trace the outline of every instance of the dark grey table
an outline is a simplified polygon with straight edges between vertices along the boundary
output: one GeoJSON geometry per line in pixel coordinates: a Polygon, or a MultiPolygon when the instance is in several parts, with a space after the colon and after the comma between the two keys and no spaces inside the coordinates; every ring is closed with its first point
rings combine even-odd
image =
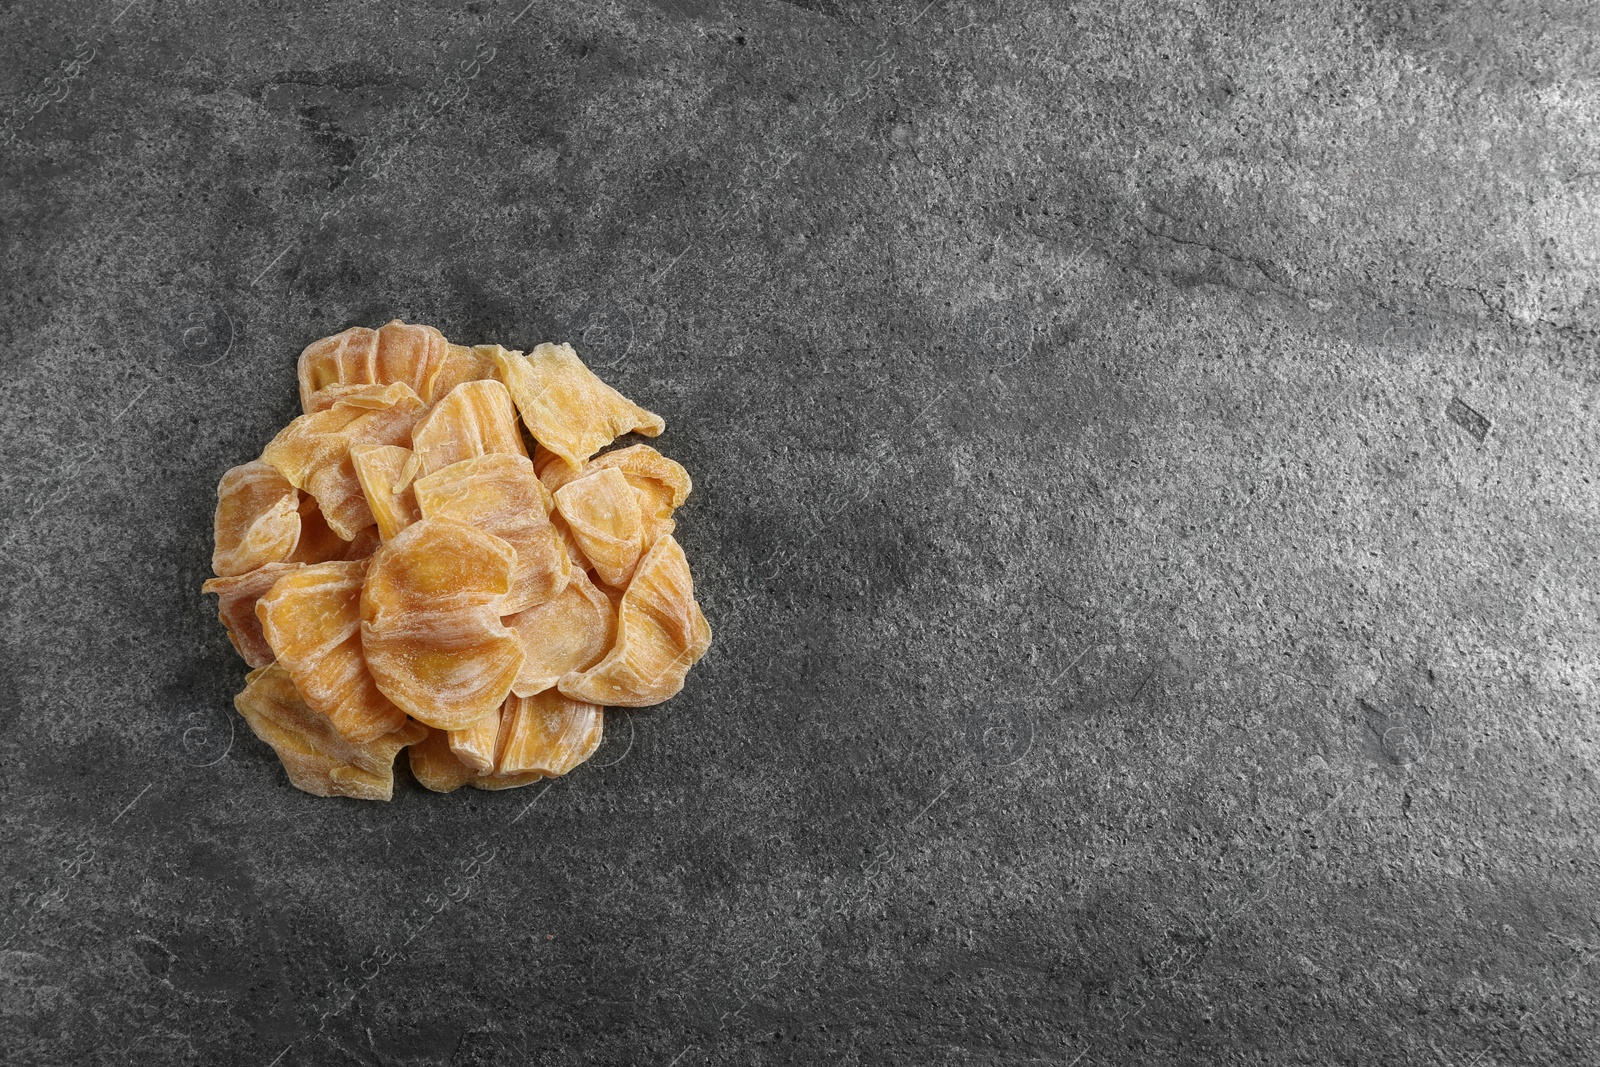
{"type": "Polygon", "coordinates": [[[8,4],[3,19],[4,139],[0,803],[6,926],[0,956],[0,1059],[9,1064],[1446,1064],[1600,1063],[1596,909],[1597,328],[1600,324],[1600,14],[1579,3],[766,3],[179,4],[8,4]],[[230,709],[244,674],[203,596],[215,482],[295,413],[294,356],[315,336],[394,317],[434,324],[460,343],[571,339],[610,382],[668,419],[660,445],[697,483],[678,525],[717,641],[680,696],[652,713],[612,713],[596,759],[545,789],[433,796],[406,780],[389,806],[303,796],[230,709]]]}

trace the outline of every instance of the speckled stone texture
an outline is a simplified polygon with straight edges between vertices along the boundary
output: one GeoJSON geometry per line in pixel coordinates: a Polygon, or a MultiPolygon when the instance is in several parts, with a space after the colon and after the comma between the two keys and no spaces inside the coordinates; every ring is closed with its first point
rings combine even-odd
{"type": "Polygon", "coordinates": [[[763,3],[178,4],[95,0],[5,8],[0,423],[0,846],[0,1060],[8,1064],[952,1064],[1568,1064],[1600,1062],[1596,422],[1600,172],[1600,9],[1589,3],[763,3]],[[659,445],[696,479],[678,527],[717,641],[680,696],[654,712],[612,713],[596,759],[548,788],[435,796],[406,780],[389,806],[303,796],[230,708],[244,673],[204,597],[215,482],[295,413],[294,356],[316,336],[393,317],[434,324],[459,343],[573,340],[608,380],[668,420],[659,445]]]}

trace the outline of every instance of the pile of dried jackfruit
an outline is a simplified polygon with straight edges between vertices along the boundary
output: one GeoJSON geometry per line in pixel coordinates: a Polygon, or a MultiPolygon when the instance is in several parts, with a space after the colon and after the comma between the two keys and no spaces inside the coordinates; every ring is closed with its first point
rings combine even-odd
{"type": "Polygon", "coordinates": [[[692,490],[685,468],[643,443],[600,453],[624,433],[658,436],[665,422],[601,382],[568,345],[541,344],[526,355],[494,345],[456,346],[431,327],[393,321],[377,330],[356,327],[312,343],[299,357],[302,412],[267,445],[260,458],[225,472],[218,489],[212,578],[202,588],[219,596],[219,616],[252,672],[234,703],[255,734],[277,751],[293,785],[312,794],[388,800],[393,794],[395,756],[405,748],[415,779],[431,790],[508,788],[567,773],[600,745],[604,706],[653,706],[675,695],[712,640],[672,518],[692,490]]]}

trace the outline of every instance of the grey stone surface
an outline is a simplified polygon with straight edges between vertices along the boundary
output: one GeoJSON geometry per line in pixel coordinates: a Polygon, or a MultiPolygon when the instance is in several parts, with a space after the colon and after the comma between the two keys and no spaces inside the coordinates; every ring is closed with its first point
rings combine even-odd
{"type": "Polygon", "coordinates": [[[1600,1063],[1597,898],[1596,266],[1600,264],[1600,15],[1584,3],[769,3],[163,4],[8,4],[0,67],[5,106],[0,612],[1,1060],[8,1064],[1414,1064],[1600,1063]],[[390,806],[302,796],[229,707],[244,674],[203,596],[214,484],[295,412],[294,355],[315,336],[400,316],[469,343],[573,339],[610,381],[669,421],[659,445],[696,478],[680,529],[717,642],[679,697],[651,713],[613,714],[595,761],[543,791],[433,796],[407,781],[390,806]]]}

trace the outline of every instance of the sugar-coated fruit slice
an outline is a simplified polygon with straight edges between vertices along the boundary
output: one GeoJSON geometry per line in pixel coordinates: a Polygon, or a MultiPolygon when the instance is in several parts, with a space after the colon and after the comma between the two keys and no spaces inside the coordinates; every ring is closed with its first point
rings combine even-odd
{"type": "Polygon", "coordinates": [[[503,614],[511,614],[550,600],[566,588],[571,570],[561,535],[550,522],[548,496],[526,456],[503,453],[489,453],[460,461],[417,480],[413,485],[421,516],[459,522],[501,538],[515,550],[516,561],[510,589],[500,609],[503,614]]]}
{"type": "Polygon", "coordinates": [[[352,462],[368,506],[375,519],[379,537],[387,541],[420,517],[412,483],[419,469],[419,460],[411,449],[398,445],[366,445],[357,445],[351,449],[352,462]]]}
{"type": "Polygon", "coordinates": [[[289,672],[277,663],[256,669],[248,675],[246,688],[235,697],[235,706],[256,735],[276,751],[293,786],[317,796],[345,796],[359,799],[388,800],[392,797],[394,759],[399,750],[421,740],[427,728],[403,719],[395,730],[358,744],[338,731],[328,717],[304,702],[289,672]]]}
{"type": "Polygon", "coordinates": [[[617,609],[609,597],[592,583],[584,572],[575,568],[568,586],[552,600],[506,617],[504,622],[516,632],[524,650],[524,658],[511,692],[517,696],[530,696],[552,688],[568,673],[584,670],[598,662],[611,647],[615,639],[617,609]]]}
{"type": "Polygon", "coordinates": [[[315,498],[329,527],[344,540],[351,540],[358,532],[376,521],[368,506],[350,454],[353,446],[403,444],[410,441],[412,428],[425,405],[408,385],[396,382],[385,386],[374,385],[351,391],[327,409],[297,417],[264,448],[262,459],[280,471],[289,482],[315,498]]]}
{"type": "Polygon", "coordinates": [[[688,670],[705,652],[711,641],[711,631],[694,597],[692,577],[683,551],[672,536],[657,542],[641,560],[620,602],[616,640],[606,657],[589,670],[566,675],[559,684],[560,691],[570,697],[605,706],[648,706],[667,700],[681,690],[688,670]]]}
{"type": "Polygon", "coordinates": [[[588,759],[598,747],[602,739],[603,707],[572,699],[553,689],[527,697],[510,697],[503,708],[495,762],[495,776],[508,777],[536,772],[552,777],[564,775],[588,759]]]}
{"type": "Polygon", "coordinates": [[[604,469],[615,468],[622,473],[637,495],[642,518],[645,549],[675,530],[673,511],[685,503],[692,490],[692,480],[683,467],[645,443],[597,454],[580,468],[574,468],[548,453],[534,458],[542,481],[552,493],[574,480],[604,469]]]}
{"type": "Polygon", "coordinates": [[[270,563],[242,575],[212,578],[203,584],[201,592],[218,595],[218,614],[234,647],[250,667],[257,668],[274,662],[276,655],[265,637],[256,609],[257,602],[285,575],[299,569],[301,563],[270,563]]]}
{"type": "Polygon", "coordinates": [[[625,588],[645,548],[643,518],[637,494],[620,470],[608,467],[569,482],[554,493],[556,507],[600,580],[613,588],[625,588]]]}
{"type": "Polygon", "coordinates": [[[492,453],[505,453],[526,458],[527,452],[517,420],[517,414],[505,386],[495,380],[477,380],[457,386],[434,406],[416,425],[413,431],[412,447],[419,459],[422,475],[430,474],[460,461],[492,453]]]}
{"type": "Polygon", "coordinates": [[[299,492],[274,466],[259,460],[234,467],[223,474],[218,486],[218,500],[214,515],[214,549],[212,559],[212,572],[221,577],[241,575],[269,563],[284,562],[292,554],[300,538],[299,492]]]}
{"type": "MultiPolygon", "coordinates": [[[[448,342],[435,328],[394,320],[377,330],[357,326],[311,343],[300,355],[298,366],[299,386],[303,411],[307,414],[326,409],[331,403],[324,392],[342,387],[405,384],[427,404],[432,404],[441,393],[435,391],[443,371],[451,366],[448,342]]],[[[451,385],[458,380],[452,373],[451,385]]]]}
{"type": "Polygon", "coordinates": [[[517,551],[500,538],[447,519],[423,518],[380,546],[372,558],[361,600],[361,638],[369,668],[382,692],[407,713],[427,725],[444,730],[465,729],[497,709],[508,694],[522,662],[522,649],[515,633],[501,623],[501,608],[515,569],[517,551]]]}
{"type": "Polygon", "coordinates": [[[635,432],[654,437],[664,430],[665,420],[634,403],[600,380],[579,358],[570,345],[541,344],[526,356],[501,351],[495,357],[500,379],[506,384],[534,440],[572,466],[580,466],[593,454],[624,433],[635,432]]]}
{"type": "Polygon", "coordinates": [[[308,704],[325,715],[344,736],[358,743],[392,732],[404,722],[405,714],[381,692],[368,669],[361,639],[361,598],[368,560],[330,562],[300,567],[281,578],[255,605],[266,640],[308,704]]]}

